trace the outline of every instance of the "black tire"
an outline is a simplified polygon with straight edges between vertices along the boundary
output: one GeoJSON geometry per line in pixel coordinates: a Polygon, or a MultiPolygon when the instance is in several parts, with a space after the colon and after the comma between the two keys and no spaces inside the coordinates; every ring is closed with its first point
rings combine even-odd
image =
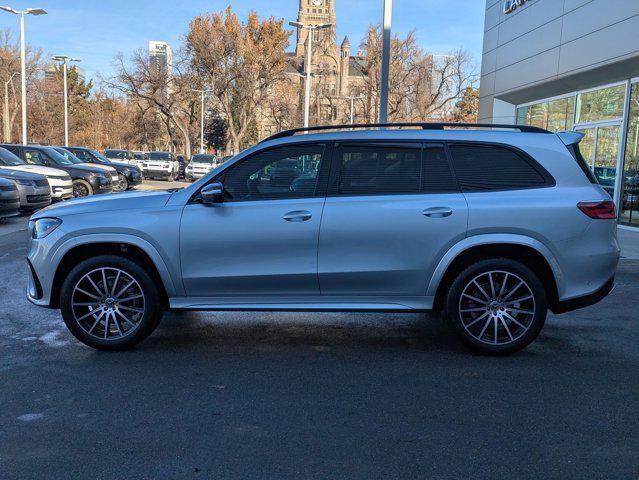
{"type": "Polygon", "coordinates": [[[128,180],[126,176],[122,174],[118,174],[119,182],[119,186],[117,190],[113,189],[116,191],[121,191],[121,192],[125,191],[129,189],[129,184],[128,180]]]}
{"type": "Polygon", "coordinates": [[[89,183],[85,181],[80,179],[75,179],[77,180],[73,180],[73,197],[77,198],[82,197],[93,195],[93,188],[89,183]]]}
{"type": "Polygon", "coordinates": [[[127,258],[116,255],[101,255],[80,262],[67,276],[61,288],[60,299],[60,308],[65,323],[73,335],[81,342],[93,348],[101,350],[128,350],[149,336],[157,327],[161,320],[165,307],[157,285],[142,266],[127,258]],[[104,267],[118,269],[124,272],[137,282],[144,296],[144,310],[135,328],[131,328],[131,332],[118,338],[104,339],[88,333],[76,320],[73,309],[72,300],[75,287],[83,278],[85,274],[104,267]]]}
{"type": "Polygon", "coordinates": [[[461,339],[475,352],[486,355],[508,355],[523,349],[537,338],[545,323],[548,308],[546,291],[541,281],[533,271],[522,263],[510,259],[496,258],[479,261],[469,266],[456,276],[448,292],[445,308],[445,316],[461,339]],[[494,301],[487,300],[493,295],[488,285],[484,285],[484,291],[487,295],[480,295],[481,291],[472,280],[480,282],[487,278],[494,284],[495,297],[501,297],[501,283],[506,285],[505,295],[513,288],[513,295],[508,298],[499,298],[494,301]],[[470,299],[474,298],[487,302],[484,312],[482,304],[470,299]],[[518,295],[524,295],[522,303],[513,303],[518,295]],[[487,337],[492,334],[494,343],[487,342],[487,337]],[[516,291],[515,287],[520,281],[525,283],[516,291]],[[468,308],[462,302],[467,302],[476,308],[468,308]],[[521,309],[513,315],[513,310],[521,309]],[[480,311],[470,313],[471,309],[480,311]]]}

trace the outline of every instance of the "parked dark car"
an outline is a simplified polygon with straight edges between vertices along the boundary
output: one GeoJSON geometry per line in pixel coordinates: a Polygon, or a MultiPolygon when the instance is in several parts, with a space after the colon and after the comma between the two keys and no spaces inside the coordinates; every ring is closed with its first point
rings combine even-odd
{"type": "Polygon", "coordinates": [[[95,150],[84,147],[67,147],[65,148],[85,163],[108,166],[115,168],[118,174],[119,180],[119,185],[113,189],[119,191],[124,191],[132,188],[142,182],[142,172],[140,168],[129,163],[110,160],[95,150]]]}
{"type": "Polygon", "coordinates": [[[0,223],[4,223],[5,219],[19,214],[20,204],[20,198],[18,189],[13,181],[2,178],[0,178],[0,223]]]}
{"type": "Polygon", "coordinates": [[[35,173],[5,168],[0,168],[0,177],[14,182],[18,190],[20,199],[20,212],[23,213],[31,212],[49,205],[52,200],[51,195],[50,184],[45,176],[35,173]]]}
{"type": "Polygon", "coordinates": [[[86,165],[75,164],[70,160],[66,158],[51,147],[36,145],[29,145],[25,146],[21,145],[9,144],[11,145],[0,145],[10,151],[23,160],[28,164],[52,167],[65,171],[71,176],[73,183],[73,197],[82,197],[94,194],[112,193],[113,189],[113,185],[111,175],[103,169],[86,165]]]}

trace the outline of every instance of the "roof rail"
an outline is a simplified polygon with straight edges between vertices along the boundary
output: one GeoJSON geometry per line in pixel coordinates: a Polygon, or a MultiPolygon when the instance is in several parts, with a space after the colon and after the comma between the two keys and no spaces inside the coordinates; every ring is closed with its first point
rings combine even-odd
{"type": "Polygon", "coordinates": [[[293,136],[298,133],[307,132],[348,129],[364,129],[393,127],[400,128],[407,127],[420,128],[424,130],[443,130],[447,128],[473,128],[496,129],[506,129],[517,130],[523,133],[552,133],[547,130],[538,127],[522,125],[472,123],[436,122],[438,123],[373,123],[359,124],[325,125],[291,129],[279,132],[265,139],[261,143],[271,140],[293,136]]]}

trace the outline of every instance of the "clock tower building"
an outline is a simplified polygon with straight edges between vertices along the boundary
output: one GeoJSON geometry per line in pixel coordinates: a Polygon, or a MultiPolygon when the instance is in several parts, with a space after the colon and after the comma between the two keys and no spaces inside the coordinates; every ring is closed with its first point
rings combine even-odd
{"type": "MultiPolygon", "coordinates": [[[[299,0],[298,21],[305,25],[317,25],[331,23],[331,28],[319,30],[313,32],[314,36],[314,50],[317,49],[319,53],[326,49],[327,46],[334,45],[335,25],[336,21],[334,7],[334,0],[299,0]]],[[[295,54],[299,57],[304,57],[306,53],[308,34],[308,29],[298,28],[295,54]]]]}

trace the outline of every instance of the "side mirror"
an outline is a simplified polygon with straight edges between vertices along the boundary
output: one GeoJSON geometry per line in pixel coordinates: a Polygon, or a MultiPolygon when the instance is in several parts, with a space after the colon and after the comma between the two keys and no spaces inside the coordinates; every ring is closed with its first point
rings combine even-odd
{"type": "Polygon", "coordinates": [[[214,182],[203,187],[200,193],[203,204],[208,204],[221,203],[224,198],[224,188],[222,183],[218,182],[214,182]]]}

